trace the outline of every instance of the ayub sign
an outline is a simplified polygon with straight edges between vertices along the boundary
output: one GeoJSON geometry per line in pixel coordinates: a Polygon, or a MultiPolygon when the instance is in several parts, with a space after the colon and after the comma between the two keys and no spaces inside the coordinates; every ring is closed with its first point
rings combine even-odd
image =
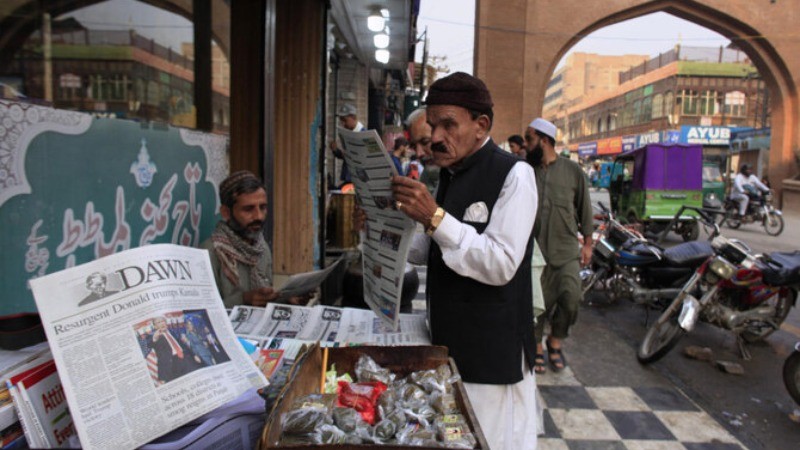
{"type": "Polygon", "coordinates": [[[731,128],[725,127],[703,126],[689,126],[685,125],[681,127],[681,137],[680,142],[686,144],[714,145],[723,146],[729,146],[731,137],[731,128]]]}

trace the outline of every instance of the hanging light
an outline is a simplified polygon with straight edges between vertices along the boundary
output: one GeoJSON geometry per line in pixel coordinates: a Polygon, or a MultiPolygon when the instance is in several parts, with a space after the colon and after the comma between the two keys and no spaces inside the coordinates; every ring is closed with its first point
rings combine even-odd
{"type": "Polygon", "coordinates": [[[379,62],[384,64],[388,63],[388,62],[390,58],[390,52],[384,49],[380,49],[375,51],[375,59],[379,62]]]}
{"type": "Polygon", "coordinates": [[[384,49],[388,48],[390,40],[389,36],[384,33],[377,33],[373,38],[375,47],[379,49],[384,49]]]}
{"type": "Polygon", "coordinates": [[[379,9],[373,9],[367,19],[367,26],[370,31],[374,32],[378,32],[384,29],[386,20],[379,9]]]}

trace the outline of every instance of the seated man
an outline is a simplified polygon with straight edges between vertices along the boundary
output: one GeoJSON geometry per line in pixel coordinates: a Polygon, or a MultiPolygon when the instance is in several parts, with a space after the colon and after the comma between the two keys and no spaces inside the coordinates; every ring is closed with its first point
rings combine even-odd
{"type": "MultiPolygon", "coordinates": [[[[220,184],[219,191],[221,205],[220,210],[223,219],[218,223],[214,232],[201,246],[209,251],[211,261],[217,286],[226,308],[241,305],[264,306],[269,302],[277,300],[279,293],[272,288],[272,257],[270,249],[263,236],[263,229],[267,212],[267,194],[260,179],[248,171],[239,171],[232,174],[220,184]]],[[[298,304],[307,302],[308,298],[292,298],[289,303],[298,304]]]]}

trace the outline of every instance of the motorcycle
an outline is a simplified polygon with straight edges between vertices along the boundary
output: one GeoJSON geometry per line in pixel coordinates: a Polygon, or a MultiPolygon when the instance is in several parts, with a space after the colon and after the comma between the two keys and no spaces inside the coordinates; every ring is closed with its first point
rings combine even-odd
{"type": "Polygon", "coordinates": [[[692,331],[699,319],[735,333],[743,359],[751,358],[745,344],[762,340],[779,328],[795,303],[800,285],[800,251],[789,253],[777,252],[766,255],[754,255],[747,245],[737,240],[718,236],[712,242],[715,254],[707,259],[696,271],[671,303],[647,331],[637,352],[637,359],[642,363],[650,363],[658,360],[668,353],[684,335],[692,331]]]}
{"type": "Polygon", "coordinates": [[[791,396],[798,405],[800,405],[800,343],[796,344],[794,352],[788,357],[784,364],[783,371],[783,379],[786,387],[791,396]]]}
{"type": "MultiPolygon", "coordinates": [[[[630,298],[636,303],[660,306],[664,300],[670,300],[675,297],[700,264],[714,253],[709,242],[695,241],[682,243],[666,249],[647,239],[640,233],[616,220],[604,204],[600,203],[600,208],[605,214],[605,222],[599,226],[594,240],[595,244],[590,265],[580,272],[584,297],[592,289],[608,289],[612,299],[625,297],[630,298]]],[[[712,236],[718,235],[718,226],[700,210],[683,206],[679,214],[688,209],[693,209],[701,215],[700,219],[714,229],[712,236]]]]}
{"type": "Polygon", "coordinates": [[[746,213],[743,217],[738,216],[739,207],[739,203],[731,198],[727,196],[724,207],[725,213],[722,220],[730,229],[738,229],[742,224],[760,222],[768,235],[775,236],[780,235],[784,228],[784,221],[782,212],[773,206],[773,196],[771,191],[763,194],[748,192],[749,201],[746,213]]]}

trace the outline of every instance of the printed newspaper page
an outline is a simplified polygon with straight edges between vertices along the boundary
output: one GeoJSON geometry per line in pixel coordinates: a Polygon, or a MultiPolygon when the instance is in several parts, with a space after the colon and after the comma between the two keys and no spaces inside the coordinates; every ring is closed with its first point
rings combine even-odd
{"type": "Polygon", "coordinates": [[[375,313],[394,329],[398,328],[400,299],[409,247],[415,228],[414,222],[401,212],[396,210],[391,188],[391,176],[397,175],[396,169],[375,130],[354,132],[339,127],[339,134],[342,139],[346,161],[349,165],[356,190],[356,200],[367,215],[365,239],[362,243],[364,284],[364,297],[366,302],[375,313]]]}
{"type": "Polygon", "coordinates": [[[396,345],[430,345],[429,331],[423,314],[398,314],[398,328],[393,328],[388,325],[371,310],[317,305],[311,308],[291,305],[269,305],[265,308],[246,306],[235,306],[230,315],[232,325],[238,336],[258,342],[267,339],[295,339],[307,343],[319,341],[321,346],[336,346],[358,344],[367,344],[391,346],[396,345]]]}
{"type": "Polygon", "coordinates": [[[217,291],[207,251],[168,244],[159,244],[133,249],[30,281],[82,447],[86,449],[121,449],[138,447],[236,398],[249,389],[264,387],[268,382],[238,342],[217,291]]]}

